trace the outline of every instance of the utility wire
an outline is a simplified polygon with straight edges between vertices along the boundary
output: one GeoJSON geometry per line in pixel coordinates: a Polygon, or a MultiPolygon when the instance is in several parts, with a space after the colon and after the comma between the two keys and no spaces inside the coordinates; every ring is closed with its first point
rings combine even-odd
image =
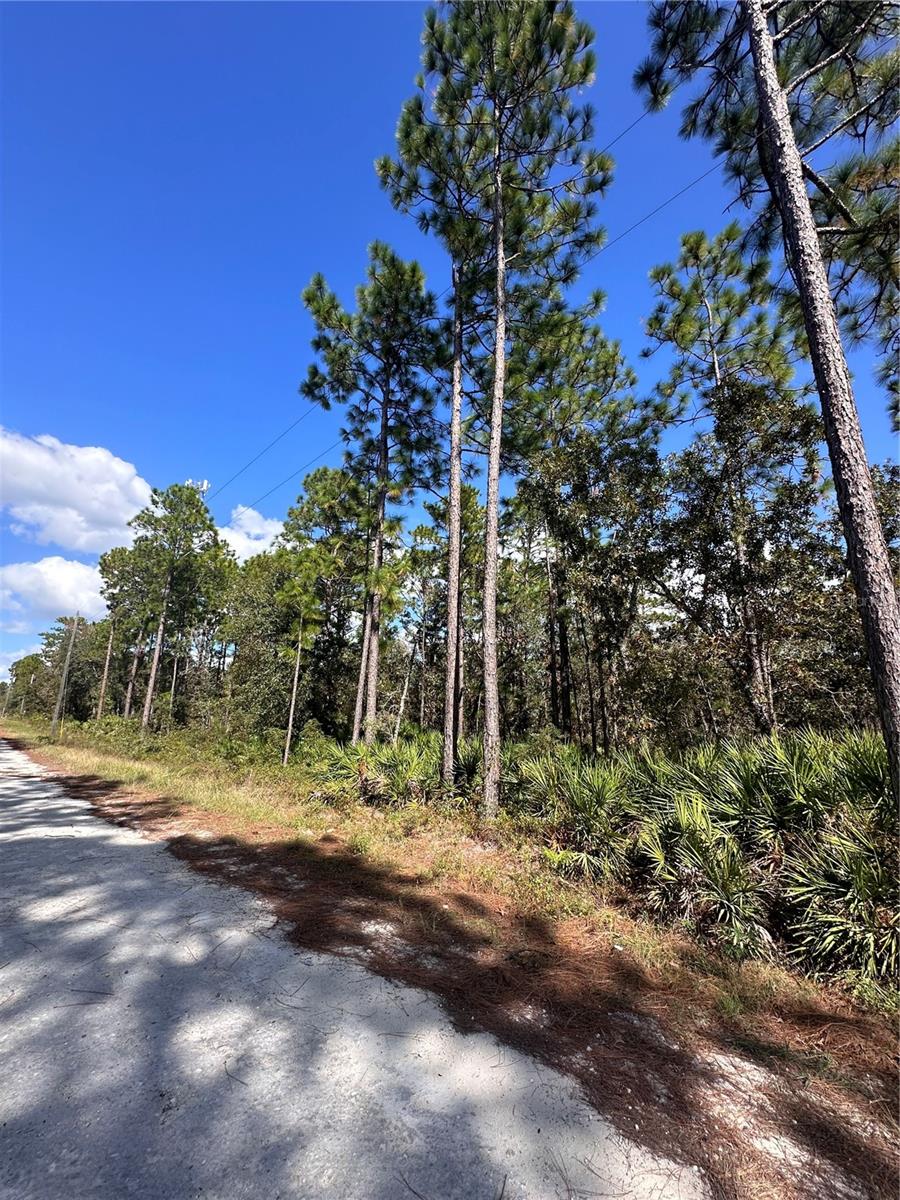
{"type": "Polygon", "coordinates": [[[584,261],[584,265],[589,262],[621,240],[711,174],[721,165],[716,161],[711,167],[679,190],[610,241],[606,243],[584,261]]]}
{"type": "Polygon", "coordinates": [[[633,121],[600,150],[599,153],[604,153],[608,150],[645,118],[650,115],[651,110],[646,109],[633,121]]]}
{"type": "Polygon", "coordinates": [[[336,448],[344,441],[340,438],[329,447],[303,465],[292,472],[286,477],[263,494],[246,505],[240,506],[231,513],[231,520],[241,513],[252,509],[296,476],[300,474],[319,461],[336,448]]]}
{"type": "Polygon", "coordinates": [[[210,501],[232,483],[288,433],[308,417],[318,406],[312,403],[308,410],[290,424],[224,483],[215,489],[209,496],[210,501]]]}

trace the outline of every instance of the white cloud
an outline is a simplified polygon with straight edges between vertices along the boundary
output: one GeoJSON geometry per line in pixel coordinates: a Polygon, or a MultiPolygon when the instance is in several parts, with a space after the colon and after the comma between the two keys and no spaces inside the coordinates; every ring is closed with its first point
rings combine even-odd
{"type": "Polygon", "coordinates": [[[283,522],[273,518],[266,518],[254,509],[238,507],[232,510],[230,523],[218,530],[219,535],[231,548],[241,563],[251,556],[268,551],[283,529],[283,522]]]}
{"type": "Polygon", "coordinates": [[[97,567],[51,555],[36,562],[25,562],[0,566],[0,603],[5,613],[4,626],[8,632],[17,633],[36,631],[50,619],[79,612],[88,619],[97,619],[105,613],[105,604],[100,594],[101,578],[97,567]]]}
{"type": "Polygon", "coordinates": [[[43,647],[41,643],[32,643],[19,649],[11,650],[0,650],[0,680],[8,680],[10,666],[14,663],[31,654],[40,652],[43,647]]]}
{"type": "Polygon", "coordinates": [[[150,501],[150,485],[139,476],[135,467],[104,448],[66,444],[51,435],[28,437],[0,428],[0,471],[2,475],[2,506],[10,511],[12,532],[42,545],[50,544],[82,552],[101,552],[117,545],[130,544],[131,534],[126,522],[150,501]]]}

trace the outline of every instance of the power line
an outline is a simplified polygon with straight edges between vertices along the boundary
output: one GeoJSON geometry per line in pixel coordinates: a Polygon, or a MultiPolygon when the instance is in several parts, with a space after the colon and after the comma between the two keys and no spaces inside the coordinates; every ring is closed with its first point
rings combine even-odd
{"type": "Polygon", "coordinates": [[[224,483],[215,489],[209,497],[210,500],[219,494],[255,463],[289,432],[307,418],[318,406],[312,403],[308,410],[290,424],[224,483]]]}
{"type": "Polygon", "coordinates": [[[650,114],[650,110],[644,110],[641,114],[618,134],[605,146],[598,153],[604,153],[608,150],[650,114]]]}
{"type": "Polygon", "coordinates": [[[301,467],[296,469],[266,492],[246,505],[240,506],[231,513],[231,520],[241,513],[252,509],[296,476],[305,471],[323,458],[342,443],[343,438],[338,438],[334,443],[301,467]]]}
{"type": "Polygon", "coordinates": [[[583,265],[589,262],[632,232],[648,220],[718,169],[719,163],[715,162],[710,168],[683,187],[610,241],[606,243],[592,255],[585,259],[583,265]]]}

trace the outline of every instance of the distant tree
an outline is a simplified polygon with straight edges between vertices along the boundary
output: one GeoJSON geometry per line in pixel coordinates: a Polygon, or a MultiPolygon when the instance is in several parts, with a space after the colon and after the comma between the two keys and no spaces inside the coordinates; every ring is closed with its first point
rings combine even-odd
{"type": "Polygon", "coordinates": [[[204,500],[197,488],[189,484],[174,484],[164,491],[153,489],[150,504],[131,520],[130,525],[135,532],[135,553],[152,565],[155,577],[154,600],[158,621],[142,718],[142,729],[147,729],[150,721],[159,665],[170,606],[182,605],[182,614],[189,599],[198,596],[197,580],[204,563],[217,545],[216,529],[204,500]]]}
{"type": "Polygon", "coordinates": [[[228,672],[223,725],[236,735],[260,736],[269,730],[283,729],[290,688],[290,662],[283,653],[286,644],[293,640],[290,609],[280,601],[281,594],[291,581],[294,561],[292,554],[275,552],[256,555],[241,564],[231,581],[219,637],[237,648],[228,672]]]}
{"type": "Polygon", "coordinates": [[[759,729],[769,733],[776,725],[769,649],[762,631],[771,597],[760,587],[763,575],[772,576],[772,552],[780,537],[772,523],[783,529],[788,508],[802,530],[817,502],[818,454],[815,415],[794,386],[791,342],[769,320],[766,309],[772,291],[766,260],[747,261],[740,252],[740,229],[733,224],[711,241],[702,232],[684,235],[677,263],[656,268],[651,274],[659,301],[647,322],[651,351],[661,346],[674,355],[668,378],[660,385],[660,394],[700,423],[701,433],[690,447],[668,463],[669,510],[661,522],[667,577],[658,584],[695,621],[724,595],[741,629],[748,701],[759,729]]]}
{"type": "Polygon", "coordinates": [[[609,462],[609,446],[618,444],[622,453],[649,429],[652,405],[640,416],[633,392],[637,379],[623,357],[619,345],[606,339],[594,320],[602,299],[598,296],[574,313],[557,304],[547,309],[532,329],[529,339],[511,359],[511,382],[517,392],[517,404],[511,416],[508,454],[524,478],[517,493],[535,523],[534,544],[539,550],[546,581],[548,680],[550,722],[568,736],[574,734],[573,713],[574,681],[571,648],[574,630],[569,627],[574,611],[569,603],[568,568],[580,537],[564,515],[586,466],[574,460],[572,450],[600,455],[609,462]]]}
{"type": "Polygon", "coordinates": [[[12,663],[10,667],[10,683],[6,699],[8,708],[14,708],[21,717],[44,710],[47,704],[49,673],[44,657],[39,653],[32,653],[12,663]]]}
{"type": "Polygon", "coordinates": [[[300,390],[307,398],[327,408],[333,403],[347,404],[345,437],[359,447],[354,457],[354,471],[374,481],[374,512],[371,564],[362,650],[365,684],[365,739],[372,742],[376,732],[379,661],[389,503],[403,500],[416,488],[430,485],[439,473],[434,400],[428,377],[438,351],[434,298],[427,292],[419,264],[404,262],[385,245],[376,243],[371,246],[367,282],[356,289],[356,312],[347,313],[321,276],[316,276],[303,294],[317,331],[312,343],[322,365],[313,364],[300,390]]]}
{"type": "Polygon", "coordinates": [[[141,557],[126,547],[117,547],[101,555],[98,566],[102,581],[101,592],[107,607],[108,640],[96,709],[96,719],[102,718],[106,700],[114,642],[117,637],[129,636],[141,643],[146,625],[147,581],[140,578],[139,561],[141,557]]]}
{"type": "Polygon", "coordinates": [[[303,650],[314,641],[316,629],[322,620],[316,590],[317,571],[320,547],[311,546],[292,556],[289,579],[277,594],[278,602],[290,612],[294,659],[291,692],[282,763],[286,766],[289,760],[293,736],[298,688],[303,650]]]}

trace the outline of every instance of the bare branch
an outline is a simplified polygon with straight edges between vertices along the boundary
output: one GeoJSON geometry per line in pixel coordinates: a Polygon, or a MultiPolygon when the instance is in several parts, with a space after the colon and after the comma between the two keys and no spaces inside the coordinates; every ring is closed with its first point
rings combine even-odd
{"type": "Polygon", "coordinates": [[[892,83],[889,87],[850,114],[814,143],[801,151],[801,157],[805,157],[817,150],[834,136],[856,120],[886,96],[894,92],[896,86],[892,83]]]}
{"type": "Polygon", "coordinates": [[[809,10],[804,12],[797,18],[783,29],[772,36],[773,46],[779,43],[819,12],[831,0],[819,0],[809,10]]]}
{"type": "Polygon", "coordinates": [[[804,176],[820,191],[830,200],[840,214],[853,229],[858,228],[858,223],[849,207],[842,201],[828,182],[804,161],[802,168],[804,176]]]}

